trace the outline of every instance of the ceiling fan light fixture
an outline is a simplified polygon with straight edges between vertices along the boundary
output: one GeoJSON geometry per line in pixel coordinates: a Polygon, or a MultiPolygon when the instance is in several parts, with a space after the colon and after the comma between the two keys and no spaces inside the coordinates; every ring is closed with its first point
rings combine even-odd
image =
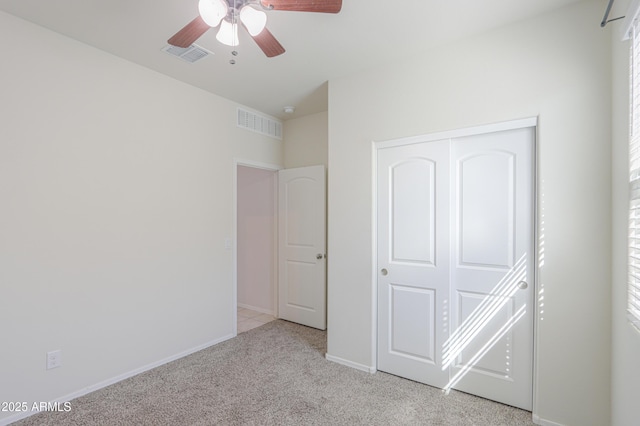
{"type": "Polygon", "coordinates": [[[198,6],[200,15],[207,25],[211,27],[215,27],[219,25],[223,18],[227,16],[228,10],[228,5],[226,1],[222,0],[200,0],[198,6]]]}
{"type": "Polygon", "coordinates": [[[226,20],[223,20],[216,36],[216,39],[220,42],[228,46],[238,46],[238,31],[236,23],[232,23],[226,20]]]}
{"type": "Polygon", "coordinates": [[[267,16],[263,11],[272,10],[324,13],[339,13],[342,6],[342,0],[198,0],[199,15],[168,39],[169,45],[181,48],[188,48],[211,28],[219,27],[216,37],[219,42],[232,47],[239,45],[238,32],[239,21],[253,40],[266,56],[270,58],[284,54],[285,49],[276,38],[266,27],[267,16]]]}
{"type": "Polygon", "coordinates": [[[266,25],[267,17],[265,12],[254,8],[246,4],[240,11],[240,19],[244,25],[247,29],[251,36],[256,36],[262,32],[266,25]]]}

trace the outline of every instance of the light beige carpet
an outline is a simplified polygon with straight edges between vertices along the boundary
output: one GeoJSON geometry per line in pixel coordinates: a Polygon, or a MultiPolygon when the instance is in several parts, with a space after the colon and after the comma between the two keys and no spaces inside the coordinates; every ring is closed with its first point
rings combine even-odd
{"type": "Polygon", "coordinates": [[[438,389],[383,373],[369,374],[325,360],[326,332],[278,320],[242,334],[235,338],[74,400],[70,412],[42,413],[16,423],[16,425],[361,425],[532,425],[531,413],[455,391],[446,396],[438,389]]]}

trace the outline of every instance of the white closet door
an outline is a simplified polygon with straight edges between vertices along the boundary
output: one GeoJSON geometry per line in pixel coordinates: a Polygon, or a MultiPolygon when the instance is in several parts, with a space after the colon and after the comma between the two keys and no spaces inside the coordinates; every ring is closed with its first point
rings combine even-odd
{"type": "Polygon", "coordinates": [[[453,192],[453,233],[451,335],[445,347],[445,366],[451,365],[451,387],[528,410],[532,408],[532,384],[534,273],[533,213],[534,209],[533,158],[534,128],[525,128],[452,140],[452,169],[455,173],[453,192]]]}
{"type": "Polygon", "coordinates": [[[448,380],[448,372],[442,370],[442,347],[448,335],[449,275],[449,142],[444,141],[410,145],[380,150],[378,154],[378,317],[378,369],[417,381],[444,388],[448,380]]]}
{"type": "Polygon", "coordinates": [[[453,388],[529,410],[532,405],[533,319],[534,296],[534,126],[461,138],[378,149],[377,179],[378,253],[378,369],[427,384],[447,389],[453,388]]]}

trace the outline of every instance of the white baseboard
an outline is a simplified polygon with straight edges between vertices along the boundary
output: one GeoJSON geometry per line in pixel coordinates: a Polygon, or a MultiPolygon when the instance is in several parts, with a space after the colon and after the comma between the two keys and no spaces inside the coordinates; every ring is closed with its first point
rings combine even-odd
{"type": "MultiPolygon", "coordinates": [[[[72,400],[121,381],[160,366],[184,357],[217,344],[235,337],[232,333],[221,338],[217,339],[187,350],[166,358],[141,367],[111,378],[86,387],[49,402],[53,404],[57,403],[61,404],[72,400]]],[[[38,413],[38,411],[30,412],[26,411],[1,419],[0,420],[0,426],[6,426],[12,423],[38,413]]]]}
{"type": "Polygon", "coordinates": [[[275,317],[275,312],[272,310],[267,309],[253,306],[247,304],[239,303],[238,302],[237,306],[243,308],[270,315],[275,317]]]}
{"type": "Polygon", "coordinates": [[[328,360],[348,367],[367,372],[373,374],[377,371],[375,367],[369,366],[351,361],[338,357],[331,355],[327,353],[324,357],[328,360]]]}
{"type": "Polygon", "coordinates": [[[545,426],[565,426],[565,425],[548,420],[542,419],[537,415],[533,413],[533,422],[538,425],[545,426]]]}

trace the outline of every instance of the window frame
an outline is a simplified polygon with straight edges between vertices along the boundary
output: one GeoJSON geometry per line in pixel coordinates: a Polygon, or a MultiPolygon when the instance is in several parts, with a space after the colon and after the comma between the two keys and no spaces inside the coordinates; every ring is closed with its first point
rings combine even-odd
{"type": "Polygon", "coordinates": [[[630,97],[629,101],[630,113],[629,160],[628,166],[629,178],[628,221],[627,284],[627,312],[629,320],[634,326],[640,329],[640,20],[635,12],[627,33],[630,40],[630,97]]]}

